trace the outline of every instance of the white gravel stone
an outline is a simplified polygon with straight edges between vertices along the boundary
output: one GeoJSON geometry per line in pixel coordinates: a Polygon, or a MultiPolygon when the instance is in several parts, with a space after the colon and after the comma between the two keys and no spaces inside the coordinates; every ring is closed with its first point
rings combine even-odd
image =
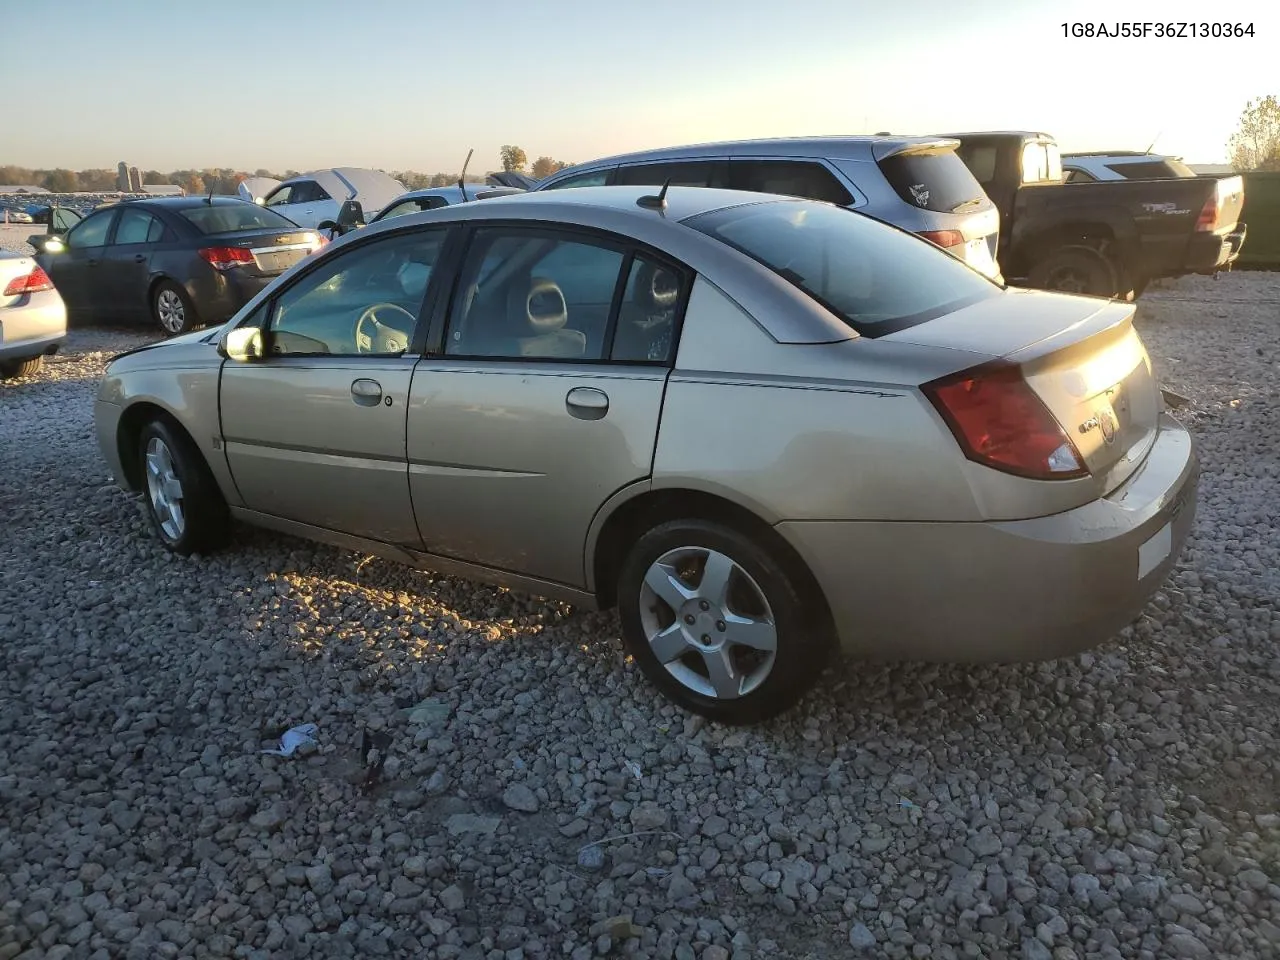
{"type": "Polygon", "coordinates": [[[1138,323],[1158,375],[1191,403],[1179,413],[1197,435],[1203,467],[1198,516],[1186,556],[1141,617],[1109,644],[1073,660],[1017,666],[837,665],[797,710],[757,730],[688,724],[619,656],[617,619],[261,532],[242,529],[227,552],[184,560],[167,555],[148,534],[138,503],[111,485],[93,440],[92,398],[105,359],[148,340],[148,332],[82,329],[39,376],[0,386],[0,956],[118,956],[553,957],[633,952],[638,956],[809,956],[818,944],[846,944],[878,956],[1265,957],[1280,937],[1274,746],[1280,736],[1280,622],[1274,603],[1280,592],[1280,275],[1238,274],[1155,285],[1141,301],[1138,323]],[[287,759],[260,755],[286,728],[307,721],[321,729],[316,751],[287,759]],[[360,745],[363,732],[387,736],[381,782],[366,787],[360,745]],[[591,839],[602,861],[579,867],[578,850],[591,839]]]}

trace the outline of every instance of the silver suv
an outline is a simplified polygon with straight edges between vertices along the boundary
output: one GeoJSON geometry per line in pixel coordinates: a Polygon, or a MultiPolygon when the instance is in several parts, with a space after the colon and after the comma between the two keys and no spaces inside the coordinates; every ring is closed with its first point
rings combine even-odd
{"type": "Polygon", "coordinates": [[[868,215],[928,239],[989,277],[1001,279],[996,260],[1000,213],[955,151],[960,142],[939,137],[845,136],[728,142],[661,149],[610,157],[570,167],[539,182],[534,191],[602,185],[658,185],[715,187],[785,195],[830,202],[868,215]]]}

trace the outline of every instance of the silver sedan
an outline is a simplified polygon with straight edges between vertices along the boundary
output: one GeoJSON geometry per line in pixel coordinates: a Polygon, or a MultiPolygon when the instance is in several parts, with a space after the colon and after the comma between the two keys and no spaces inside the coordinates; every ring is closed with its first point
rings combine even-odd
{"type": "Polygon", "coordinates": [[[1193,518],[1198,467],[1190,435],[1167,415],[1128,303],[1003,288],[920,238],[822,202],[705,189],[605,187],[507,197],[391,219],[344,238],[277,279],[224,326],[129,353],[108,365],[95,409],[100,447],[122,487],[143,492],[158,538],[178,555],[222,546],[235,519],[591,607],[618,606],[626,649],[655,685],[684,708],[729,722],[754,722],[788,707],[812,684],[833,649],[864,657],[996,661],[1053,658],[1099,644],[1137,615],[1176,561],[1193,518]]]}

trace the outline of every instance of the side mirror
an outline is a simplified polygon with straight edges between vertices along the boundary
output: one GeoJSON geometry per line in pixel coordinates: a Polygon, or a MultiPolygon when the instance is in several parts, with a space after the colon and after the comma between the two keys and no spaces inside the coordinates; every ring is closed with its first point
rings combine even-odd
{"type": "Polygon", "coordinates": [[[337,226],[345,229],[365,225],[365,220],[362,205],[357,200],[348,200],[343,202],[337,217],[337,226]]]}
{"type": "Polygon", "coordinates": [[[327,219],[322,221],[318,224],[316,229],[323,234],[327,233],[330,239],[333,239],[345,235],[346,229],[333,220],[327,219]]]}
{"type": "Polygon", "coordinates": [[[219,352],[230,360],[248,363],[262,359],[265,354],[262,331],[258,327],[248,326],[233,329],[224,336],[219,346],[219,352]]]}

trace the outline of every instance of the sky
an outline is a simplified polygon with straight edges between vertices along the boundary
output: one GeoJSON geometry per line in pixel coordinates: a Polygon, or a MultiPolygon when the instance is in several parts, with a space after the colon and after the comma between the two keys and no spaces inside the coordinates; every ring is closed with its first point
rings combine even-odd
{"type": "Polygon", "coordinates": [[[187,0],[0,0],[0,83],[10,107],[0,133],[0,164],[80,169],[128,163],[144,170],[216,167],[283,170],[349,165],[424,172],[457,171],[472,147],[474,172],[497,168],[500,145],[518,144],[532,160],[541,155],[576,162],[633,150],[722,139],[892,131],[901,135],[987,129],[1033,129],[1053,134],[1065,150],[1154,148],[1198,164],[1224,162],[1228,140],[1248,99],[1280,93],[1280,4],[1243,0],[1230,4],[1168,0],[909,0],[562,0],[546,4],[492,0],[471,4],[433,0],[331,0],[198,3],[187,0]],[[1255,36],[1236,39],[1083,39],[1063,36],[1063,21],[1202,21],[1214,11],[1229,22],[1253,23],[1255,36]]]}

